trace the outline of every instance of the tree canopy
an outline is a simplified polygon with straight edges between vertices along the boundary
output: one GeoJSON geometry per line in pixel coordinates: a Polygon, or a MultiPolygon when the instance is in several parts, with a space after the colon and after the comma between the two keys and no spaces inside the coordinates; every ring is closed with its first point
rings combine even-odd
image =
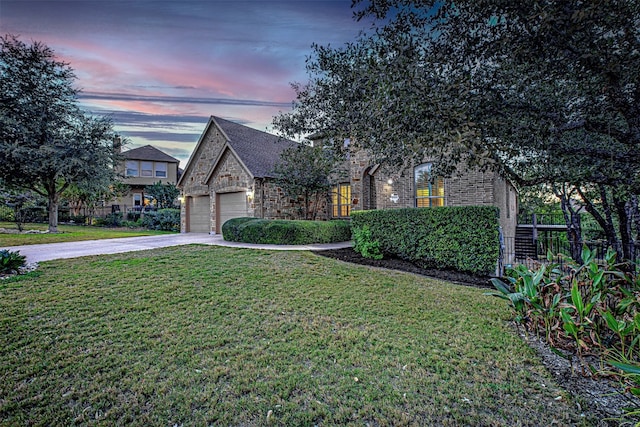
{"type": "Polygon", "coordinates": [[[274,167],[275,182],[282,188],[286,195],[294,199],[302,198],[304,206],[301,216],[305,219],[315,219],[318,212],[318,208],[325,200],[333,182],[332,178],[340,176],[340,161],[331,148],[318,145],[308,145],[302,143],[285,149],[282,153],[280,160],[274,167]]]}
{"type": "Polygon", "coordinates": [[[399,166],[426,157],[434,160],[441,174],[451,174],[461,165],[495,169],[520,186],[543,184],[572,184],[587,208],[604,227],[613,228],[610,208],[618,218],[619,229],[608,234],[609,243],[631,243],[631,225],[638,222],[637,197],[640,192],[640,73],[640,3],[631,0],[571,1],[536,0],[521,2],[499,0],[422,1],[396,0],[355,0],[355,18],[376,17],[374,29],[340,48],[315,46],[307,64],[310,80],[307,84],[293,84],[298,96],[292,113],[278,115],[273,124],[288,136],[322,131],[338,140],[348,135],[378,161],[399,166]]]}
{"type": "Polygon", "coordinates": [[[60,194],[72,184],[82,184],[111,181],[115,175],[113,166],[117,156],[111,145],[115,136],[111,121],[106,118],[89,116],[79,108],[77,100],[78,91],[73,85],[76,76],[68,64],[58,60],[50,48],[39,42],[28,45],[11,34],[0,38],[0,165],[0,177],[8,187],[30,189],[48,198],[49,231],[57,231],[57,210],[60,194]]]}

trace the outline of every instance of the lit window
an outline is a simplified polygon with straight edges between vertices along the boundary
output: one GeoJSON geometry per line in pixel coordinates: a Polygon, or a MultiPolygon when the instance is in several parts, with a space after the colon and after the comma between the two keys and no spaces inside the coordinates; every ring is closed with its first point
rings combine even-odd
{"type": "Polygon", "coordinates": [[[444,180],[442,177],[432,176],[432,163],[427,163],[416,167],[414,172],[415,182],[415,193],[416,207],[427,207],[444,206],[444,180]]]}
{"type": "Polygon", "coordinates": [[[141,172],[140,176],[145,177],[152,177],[153,175],[153,162],[146,161],[142,161],[141,164],[141,172]]]}
{"type": "Polygon", "coordinates": [[[126,162],[126,176],[128,176],[137,177],[139,173],[138,170],[138,161],[135,161],[129,160],[127,161],[126,162]]]}
{"type": "Polygon", "coordinates": [[[164,178],[168,177],[167,176],[167,163],[155,163],[155,177],[164,178]]]}
{"type": "Polygon", "coordinates": [[[333,217],[347,217],[350,215],[351,201],[351,187],[349,183],[344,183],[333,187],[332,192],[332,211],[333,217]]]}

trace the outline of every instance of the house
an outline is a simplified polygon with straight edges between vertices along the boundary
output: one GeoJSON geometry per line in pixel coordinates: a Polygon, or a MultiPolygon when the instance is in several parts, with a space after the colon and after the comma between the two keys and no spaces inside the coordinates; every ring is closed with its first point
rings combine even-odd
{"type": "MultiPolygon", "coordinates": [[[[281,151],[297,143],[217,117],[211,117],[194,150],[178,183],[182,193],[181,232],[221,233],[221,224],[231,218],[245,216],[273,219],[293,218],[299,206],[298,201],[288,198],[273,181],[273,167],[280,159],[281,151]]],[[[511,184],[496,173],[470,170],[451,178],[432,176],[432,164],[428,161],[391,176],[376,164],[372,164],[364,151],[352,152],[349,158],[349,177],[334,187],[327,206],[322,207],[326,218],[347,218],[353,210],[393,208],[480,205],[493,205],[499,207],[501,225],[505,236],[515,236],[517,201],[517,192],[511,184]]]]}
{"type": "Polygon", "coordinates": [[[127,194],[116,198],[112,203],[112,212],[115,211],[127,212],[131,210],[140,210],[151,202],[145,197],[144,188],[159,181],[165,184],[177,184],[179,176],[179,160],[150,145],[146,145],[141,147],[122,152],[124,159],[124,163],[120,167],[120,171],[124,177],[122,182],[130,187],[127,194]]]}
{"type": "Polygon", "coordinates": [[[274,219],[291,217],[292,210],[296,208],[296,203],[288,199],[273,182],[273,167],[280,159],[281,151],[297,143],[265,132],[259,131],[212,115],[192,154],[178,183],[183,199],[181,221],[181,232],[207,232],[220,233],[222,224],[230,218],[248,216],[274,219]]]}

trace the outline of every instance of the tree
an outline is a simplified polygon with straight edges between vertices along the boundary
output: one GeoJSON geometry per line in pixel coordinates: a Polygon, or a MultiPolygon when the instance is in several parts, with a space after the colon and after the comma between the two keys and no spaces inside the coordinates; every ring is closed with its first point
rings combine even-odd
{"type": "Polygon", "coordinates": [[[319,145],[315,146],[302,143],[285,149],[282,153],[280,161],[274,166],[275,182],[284,192],[288,196],[295,199],[302,198],[304,206],[303,219],[316,219],[319,205],[323,199],[327,198],[332,185],[332,179],[340,175],[339,166],[340,162],[339,158],[332,149],[319,145]]]}
{"type": "Polygon", "coordinates": [[[74,75],[69,65],[56,59],[53,51],[38,41],[28,45],[10,34],[0,38],[0,165],[0,178],[10,187],[31,190],[46,197],[48,202],[49,232],[57,232],[59,199],[61,194],[73,183],[109,181],[116,174],[113,166],[118,159],[112,145],[115,136],[110,119],[86,116],[78,106],[77,99],[78,90],[73,87],[74,75]]]}
{"type": "Polygon", "coordinates": [[[160,209],[173,208],[180,193],[180,190],[175,185],[170,183],[164,184],[160,181],[159,181],[151,185],[146,186],[144,190],[145,194],[156,201],[156,206],[160,209]]]}
{"type": "Polygon", "coordinates": [[[357,1],[356,18],[373,17],[378,21],[375,30],[340,48],[316,46],[307,66],[311,78],[307,85],[293,84],[298,96],[292,113],[277,116],[273,124],[287,135],[324,131],[335,138],[348,135],[379,161],[399,165],[427,156],[435,161],[442,175],[452,174],[460,164],[499,171],[521,187],[540,184],[575,187],[574,192],[606,232],[609,243],[619,248],[622,256],[632,259],[633,231],[638,232],[637,196],[640,192],[640,76],[636,71],[640,66],[640,3],[627,0],[613,0],[600,2],[536,0],[525,2],[494,0],[428,1],[390,0],[357,1]]]}

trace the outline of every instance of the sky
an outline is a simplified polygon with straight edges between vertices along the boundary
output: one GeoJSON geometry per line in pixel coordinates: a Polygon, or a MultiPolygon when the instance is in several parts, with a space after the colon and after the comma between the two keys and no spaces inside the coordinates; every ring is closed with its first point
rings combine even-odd
{"type": "Polygon", "coordinates": [[[76,86],[81,89],[80,104],[88,113],[111,116],[116,131],[129,139],[128,149],[150,144],[179,159],[183,168],[210,116],[214,115],[258,129],[272,132],[271,119],[280,112],[290,111],[295,95],[289,84],[308,81],[304,60],[312,53],[312,43],[337,47],[354,40],[367,23],[353,21],[350,0],[164,0],[160,1],[130,0],[0,0],[0,34],[14,34],[25,42],[39,41],[52,48],[60,59],[70,64],[77,77],[76,86]]]}

